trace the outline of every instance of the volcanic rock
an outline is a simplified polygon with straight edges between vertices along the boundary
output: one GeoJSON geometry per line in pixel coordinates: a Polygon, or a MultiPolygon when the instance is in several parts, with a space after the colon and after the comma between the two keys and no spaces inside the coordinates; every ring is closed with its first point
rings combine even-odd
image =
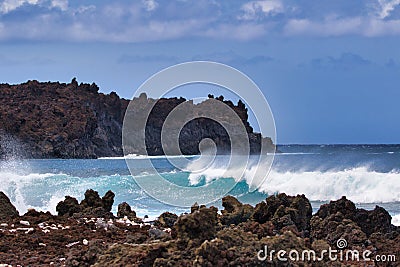
{"type": "Polygon", "coordinates": [[[395,230],[391,222],[392,217],[390,215],[383,207],[376,206],[374,210],[369,211],[362,209],[357,209],[354,220],[361,228],[364,233],[369,236],[373,233],[387,233],[391,232],[395,230]]]}
{"type": "Polygon", "coordinates": [[[296,197],[288,196],[283,193],[276,196],[271,196],[266,199],[266,202],[262,202],[256,205],[253,217],[254,220],[262,224],[268,221],[272,221],[277,231],[285,227],[292,225],[296,227],[299,232],[302,232],[306,235],[309,230],[310,226],[310,221],[312,214],[312,208],[310,203],[308,199],[303,195],[297,195],[296,197]]]}
{"type": "Polygon", "coordinates": [[[179,217],[175,214],[169,212],[165,212],[161,214],[155,222],[155,225],[160,227],[167,228],[172,228],[177,220],[178,218],[179,217]]]}
{"type": "Polygon", "coordinates": [[[118,204],[118,209],[117,216],[120,218],[122,218],[126,216],[131,219],[136,218],[136,212],[132,210],[129,204],[125,202],[118,204]]]}
{"type": "MultiPolygon", "coordinates": [[[[1,121],[0,130],[0,158],[14,157],[35,158],[91,158],[123,156],[122,139],[122,127],[129,100],[121,99],[114,91],[107,95],[99,92],[99,88],[95,83],[89,84],[79,83],[74,79],[69,83],[29,81],[18,85],[0,84],[0,117],[1,121]],[[14,155],[15,150],[22,152],[14,155]]],[[[147,107],[154,106],[150,113],[145,129],[146,148],[140,147],[136,141],[124,147],[125,152],[132,154],[164,155],[164,151],[161,142],[161,132],[165,119],[174,108],[183,103],[187,106],[187,115],[196,118],[187,123],[182,129],[179,139],[180,148],[183,154],[193,155],[199,153],[199,142],[205,138],[210,138],[216,143],[218,151],[223,152],[229,151],[231,145],[229,135],[220,124],[213,120],[202,117],[203,110],[210,110],[210,101],[221,101],[234,111],[239,117],[238,123],[242,124],[248,136],[251,153],[260,153],[261,144],[265,145],[269,151],[274,151],[275,147],[271,139],[254,132],[248,121],[248,110],[240,100],[236,105],[222,97],[212,99],[196,104],[183,98],[172,98],[150,99],[145,94],[132,100],[135,104],[134,116],[146,116],[143,112],[147,107]]],[[[232,119],[224,113],[214,110],[219,121],[228,121],[232,119]]],[[[128,135],[132,137],[139,135],[143,129],[134,129],[128,135]]],[[[175,127],[176,121],[169,127],[175,127]]]]}
{"type": "Polygon", "coordinates": [[[197,239],[201,241],[208,239],[212,239],[216,233],[217,217],[217,208],[213,207],[207,208],[204,207],[190,214],[181,215],[175,223],[173,227],[175,232],[174,236],[175,236],[181,239],[191,239],[189,240],[197,239]]]}
{"type": "Polygon", "coordinates": [[[254,212],[254,208],[251,205],[247,204],[243,204],[240,202],[235,198],[231,196],[227,196],[223,198],[222,199],[222,205],[225,209],[221,211],[222,215],[220,219],[222,224],[225,225],[236,224],[236,225],[242,222],[244,222],[250,219],[254,212]]]}
{"type": "Polygon", "coordinates": [[[19,213],[15,207],[11,202],[9,198],[2,192],[0,190],[0,220],[18,217],[19,215],[19,213]]]}
{"type": "Polygon", "coordinates": [[[79,204],[77,199],[69,196],[66,196],[64,201],[59,202],[56,207],[56,211],[57,211],[59,216],[65,216],[63,215],[71,216],[75,213],[77,213],[81,212],[82,208],[79,204]]]}
{"type": "Polygon", "coordinates": [[[56,207],[56,211],[58,212],[59,216],[68,215],[66,216],[97,217],[101,217],[112,218],[113,214],[110,212],[113,204],[115,195],[112,191],[108,191],[103,198],[100,198],[98,192],[90,189],[85,192],[85,197],[79,205],[78,202],[74,197],[66,196],[65,200],[58,203],[56,207]]]}
{"type": "Polygon", "coordinates": [[[322,205],[318,211],[315,215],[323,219],[331,215],[333,215],[339,212],[346,218],[354,221],[354,217],[356,213],[356,207],[354,203],[349,200],[344,196],[342,198],[336,201],[331,201],[329,202],[331,203],[322,205]]]}

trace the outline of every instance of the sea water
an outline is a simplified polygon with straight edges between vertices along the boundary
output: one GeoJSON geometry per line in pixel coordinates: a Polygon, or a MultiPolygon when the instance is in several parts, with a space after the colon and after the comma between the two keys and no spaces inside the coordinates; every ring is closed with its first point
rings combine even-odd
{"type": "MultiPolygon", "coordinates": [[[[246,177],[235,177],[235,173],[228,177],[221,177],[221,168],[214,164],[203,172],[191,173],[189,168],[182,170],[178,169],[165,157],[150,157],[151,163],[164,178],[178,185],[191,186],[204,186],[208,181],[223,180],[229,193],[245,203],[255,204],[263,200],[269,195],[283,192],[290,195],[303,194],[311,201],[314,212],[324,203],[345,196],[361,208],[372,209],[377,205],[384,207],[393,216],[392,223],[400,225],[400,145],[280,145],[279,149],[281,153],[277,153],[267,180],[255,191],[250,192],[246,177]]],[[[0,161],[0,190],[7,194],[20,213],[25,213],[29,207],[56,214],[56,205],[67,195],[82,200],[87,189],[94,189],[102,196],[110,189],[116,194],[112,212],[116,213],[118,203],[127,202],[141,216],[155,217],[165,211],[169,211],[179,214],[188,212],[188,208],[169,206],[149,196],[136,183],[134,177],[151,181],[153,176],[145,163],[149,159],[142,156],[129,157],[131,173],[124,158],[107,158],[92,160],[66,159],[24,160],[0,161]]],[[[211,204],[221,208],[221,200],[211,204]]],[[[193,161],[199,157],[195,156],[186,158],[193,161]]],[[[197,200],[194,195],[193,203],[197,200]]]]}

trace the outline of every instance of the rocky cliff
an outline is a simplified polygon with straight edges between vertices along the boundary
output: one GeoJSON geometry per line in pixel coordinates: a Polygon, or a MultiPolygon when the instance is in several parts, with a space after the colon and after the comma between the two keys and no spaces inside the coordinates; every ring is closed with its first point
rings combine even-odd
{"type": "MultiPolygon", "coordinates": [[[[99,87],[95,84],[80,84],[74,79],[69,83],[29,81],[18,85],[0,84],[0,157],[51,158],[90,158],[118,156],[123,156],[122,143],[122,128],[123,120],[129,101],[121,98],[114,92],[107,95],[99,92],[99,87]]],[[[208,137],[216,142],[218,150],[225,151],[230,148],[229,138],[220,125],[214,121],[204,118],[198,118],[185,125],[179,137],[179,143],[184,154],[199,154],[198,145],[201,139],[208,137]]],[[[184,98],[152,99],[143,96],[148,103],[155,102],[146,127],[146,150],[149,155],[160,155],[164,154],[161,144],[161,128],[166,117],[172,109],[184,102],[189,102],[193,106],[193,110],[200,110],[207,107],[202,103],[195,105],[184,98]]],[[[265,142],[272,150],[273,146],[270,138],[262,138],[261,134],[255,133],[247,121],[248,117],[247,110],[244,104],[240,102],[236,105],[219,97],[218,100],[223,102],[233,109],[242,121],[248,134],[252,153],[259,153],[261,142],[265,142]]],[[[144,151],[137,151],[132,147],[133,152],[144,153],[144,151]]]]}

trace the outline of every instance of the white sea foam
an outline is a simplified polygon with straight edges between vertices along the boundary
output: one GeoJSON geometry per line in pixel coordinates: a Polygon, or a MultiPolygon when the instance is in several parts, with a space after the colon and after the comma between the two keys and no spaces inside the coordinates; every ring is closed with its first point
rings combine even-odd
{"type": "Polygon", "coordinates": [[[54,174],[47,173],[43,174],[33,173],[25,175],[18,174],[9,172],[0,172],[0,190],[7,194],[13,201],[13,203],[19,211],[26,211],[30,207],[25,201],[24,192],[24,188],[29,187],[33,184],[39,180],[49,177],[53,176],[54,174]]]}
{"type": "Polygon", "coordinates": [[[392,224],[398,226],[400,226],[400,214],[399,214],[392,216],[392,224]]]}
{"type": "MultiPolygon", "coordinates": [[[[267,179],[260,184],[253,184],[253,177],[261,174],[263,169],[265,174],[268,170],[268,166],[260,165],[251,165],[243,171],[240,166],[226,169],[226,165],[213,163],[210,167],[200,171],[192,172],[189,176],[189,180],[190,184],[195,185],[204,180],[207,183],[220,178],[234,178],[236,181],[245,180],[249,186],[257,186],[259,191],[269,194],[279,193],[283,192],[291,195],[304,194],[311,200],[318,201],[334,200],[344,196],[357,203],[380,203],[400,201],[400,173],[395,171],[387,173],[383,173],[369,170],[368,167],[359,167],[346,170],[310,171],[282,171],[272,168],[267,179]]],[[[194,169],[202,169],[198,166],[189,166],[189,170],[194,169]]]]}
{"type": "Polygon", "coordinates": [[[282,172],[272,171],[269,176],[266,182],[261,186],[259,190],[267,193],[284,192],[288,194],[305,194],[310,200],[333,200],[345,196],[355,202],[364,203],[371,203],[394,202],[400,200],[400,173],[396,172],[382,173],[373,171],[369,171],[366,167],[360,167],[347,170],[337,171],[328,171],[322,172],[318,171],[308,172],[282,172]]]}

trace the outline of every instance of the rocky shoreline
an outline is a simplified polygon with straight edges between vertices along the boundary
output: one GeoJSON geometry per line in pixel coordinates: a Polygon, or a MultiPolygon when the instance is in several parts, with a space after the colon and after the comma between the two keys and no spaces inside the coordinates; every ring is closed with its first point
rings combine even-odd
{"type": "Polygon", "coordinates": [[[217,208],[193,205],[189,214],[176,215],[168,212],[163,213],[154,221],[138,217],[127,203],[119,203],[117,216],[110,212],[114,201],[114,193],[110,191],[101,198],[96,191],[87,190],[84,198],[80,203],[74,198],[68,196],[56,206],[58,215],[30,210],[21,217],[4,192],[0,194],[0,266],[400,266],[400,228],[391,224],[391,217],[386,210],[378,206],[370,211],[359,209],[345,197],[321,206],[317,213],[313,215],[309,200],[304,195],[290,196],[283,194],[271,196],[254,207],[240,202],[232,196],[227,196],[222,199],[223,210],[219,213],[217,208]],[[287,261],[278,260],[276,253],[272,258],[268,256],[272,250],[298,251],[301,255],[302,251],[314,250],[318,260],[299,259],[286,256],[287,261]],[[376,259],[377,255],[393,256],[390,261],[382,262],[372,260],[367,262],[361,259],[364,251],[369,251],[368,259],[376,259]],[[326,255],[320,261],[318,257],[325,250],[337,250],[337,257],[334,261],[326,255]],[[338,256],[356,250],[360,252],[360,261],[350,258],[342,258],[338,256]],[[346,242],[346,246],[339,245],[338,240],[346,242]]]}
{"type": "MultiPolygon", "coordinates": [[[[0,159],[15,158],[83,158],[87,159],[103,157],[123,157],[122,136],[123,123],[129,100],[121,98],[114,92],[107,94],[99,93],[99,87],[95,84],[79,83],[74,79],[69,83],[29,81],[18,85],[0,84],[0,159]]],[[[186,155],[195,155],[199,153],[199,142],[205,138],[209,138],[213,140],[221,151],[228,150],[230,146],[230,139],[221,125],[209,119],[201,117],[202,112],[210,108],[206,101],[196,104],[183,98],[171,98],[151,99],[144,94],[132,100],[136,104],[133,117],[148,116],[143,111],[144,107],[153,106],[145,127],[146,137],[146,148],[141,147],[139,142],[133,142],[132,146],[126,147],[126,153],[147,155],[165,155],[161,141],[161,131],[164,121],[172,110],[180,104],[185,103],[187,108],[187,114],[192,115],[196,118],[183,127],[179,139],[181,152],[186,155]]],[[[254,132],[248,121],[248,111],[244,103],[240,101],[236,104],[220,96],[215,99],[224,103],[237,114],[246,130],[252,155],[260,152],[262,143],[271,151],[276,150],[271,138],[264,137],[259,133],[254,132]]],[[[222,112],[215,111],[215,115],[222,121],[229,121],[230,117],[222,112]]],[[[144,129],[140,128],[128,133],[131,137],[138,135],[144,129]]],[[[210,94],[208,98],[215,98],[210,94]]]]}

